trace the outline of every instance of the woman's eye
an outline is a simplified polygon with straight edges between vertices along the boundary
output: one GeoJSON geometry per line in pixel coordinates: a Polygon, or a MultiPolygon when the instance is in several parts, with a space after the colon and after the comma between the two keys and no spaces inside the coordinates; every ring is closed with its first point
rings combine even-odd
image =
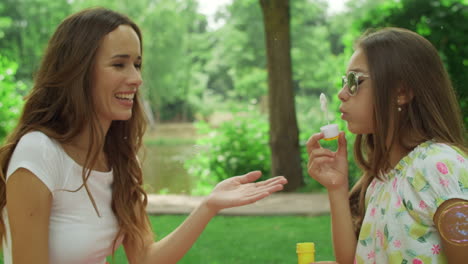
{"type": "Polygon", "coordinates": [[[113,64],[113,66],[119,68],[123,68],[124,66],[124,64],[113,64]]]}

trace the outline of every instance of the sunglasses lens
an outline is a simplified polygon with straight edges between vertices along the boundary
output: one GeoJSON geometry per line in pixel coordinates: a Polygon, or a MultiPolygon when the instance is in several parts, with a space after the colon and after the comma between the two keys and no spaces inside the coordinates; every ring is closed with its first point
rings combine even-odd
{"type": "Polygon", "coordinates": [[[351,95],[355,95],[357,91],[357,83],[356,78],[357,80],[355,73],[351,72],[350,72],[347,77],[348,87],[349,91],[351,95]]]}

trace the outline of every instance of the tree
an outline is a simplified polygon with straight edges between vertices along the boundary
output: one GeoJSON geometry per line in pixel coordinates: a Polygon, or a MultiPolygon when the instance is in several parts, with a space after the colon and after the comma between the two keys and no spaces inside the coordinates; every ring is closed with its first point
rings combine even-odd
{"type": "Polygon", "coordinates": [[[259,0],[262,8],[265,32],[267,59],[269,95],[270,144],[272,156],[272,175],[283,175],[287,178],[289,183],[285,188],[286,191],[292,191],[300,187],[303,183],[299,146],[298,137],[298,129],[295,110],[295,105],[293,89],[291,58],[289,0],[259,0]]]}

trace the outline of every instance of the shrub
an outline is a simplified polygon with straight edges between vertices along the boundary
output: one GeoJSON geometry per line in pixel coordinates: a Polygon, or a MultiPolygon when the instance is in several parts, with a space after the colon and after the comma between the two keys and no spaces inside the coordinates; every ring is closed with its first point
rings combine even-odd
{"type": "MultiPolygon", "coordinates": [[[[184,165],[190,175],[195,179],[192,194],[201,195],[208,194],[217,183],[232,176],[244,174],[253,170],[261,170],[263,174],[261,181],[271,176],[271,155],[269,143],[269,125],[267,117],[256,112],[252,107],[250,113],[236,113],[234,120],[222,123],[218,128],[212,128],[205,122],[196,123],[198,133],[204,135],[196,143],[201,153],[186,161],[184,165]]],[[[308,175],[307,170],[308,155],[306,149],[306,142],[311,135],[320,131],[320,126],[324,124],[320,117],[320,111],[312,101],[309,111],[304,111],[299,115],[300,129],[299,141],[305,186],[298,191],[307,192],[325,189],[308,175]]],[[[354,135],[347,131],[348,147],[348,154],[350,185],[352,186],[361,174],[353,158],[353,149],[354,135]]],[[[337,118],[331,121],[340,125],[340,130],[346,131],[346,124],[341,119],[337,118]]]]}
{"type": "Polygon", "coordinates": [[[241,175],[253,170],[260,170],[263,174],[261,180],[268,178],[271,173],[271,164],[270,151],[268,142],[269,138],[268,131],[268,121],[266,117],[259,114],[246,114],[238,113],[232,121],[222,123],[218,128],[212,128],[205,122],[200,122],[196,124],[199,133],[207,135],[197,140],[197,145],[201,145],[202,152],[185,162],[185,166],[190,174],[197,179],[195,188],[192,190],[192,194],[206,194],[219,182],[232,176],[241,175]]]}

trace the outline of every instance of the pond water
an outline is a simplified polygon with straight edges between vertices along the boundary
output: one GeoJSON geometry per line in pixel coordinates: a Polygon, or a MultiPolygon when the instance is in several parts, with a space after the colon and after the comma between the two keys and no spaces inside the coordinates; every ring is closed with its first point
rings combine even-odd
{"type": "Polygon", "coordinates": [[[192,186],[192,180],[186,169],[184,167],[184,161],[191,155],[194,145],[183,144],[185,145],[154,145],[146,146],[146,151],[143,163],[143,170],[145,189],[148,193],[160,193],[183,194],[189,194],[192,186]]]}
{"type": "Polygon", "coordinates": [[[192,123],[172,123],[170,124],[157,124],[155,129],[148,132],[145,136],[145,141],[156,141],[169,142],[169,144],[146,144],[144,149],[143,164],[143,170],[145,189],[148,193],[190,194],[193,182],[192,178],[184,167],[185,160],[197,154],[194,142],[197,137],[196,130],[192,123]]]}

